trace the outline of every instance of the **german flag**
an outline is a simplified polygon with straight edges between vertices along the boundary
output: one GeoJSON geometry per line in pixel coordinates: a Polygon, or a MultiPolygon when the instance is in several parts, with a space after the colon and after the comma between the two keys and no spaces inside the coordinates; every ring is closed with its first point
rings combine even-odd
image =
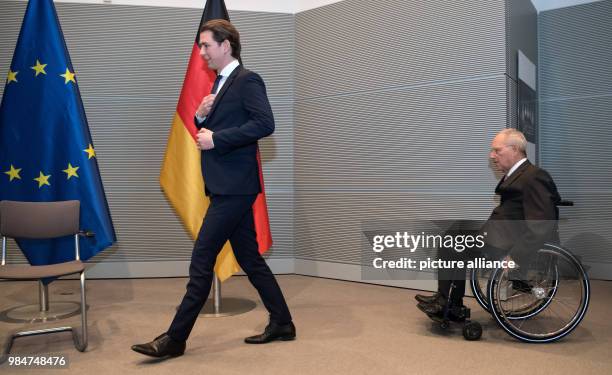
{"type": "MultiPolygon", "coordinates": [[[[206,22],[213,19],[224,19],[229,21],[228,13],[223,0],[207,0],[192,50],[177,107],[172,124],[160,176],[160,184],[170,202],[181,219],[186,229],[193,239],[197,238],[203,218],[210,202],[204,193],[204,183],[201,172],[200,153],[196,146],[196,138],[197,130],[193,119],[197,108],[203,97],[210,93],[216,73],[209,69],[199,54],[199,29],[206,22]]],[[[271,247],[272,242],[264,188],[259,150],[257,155],[262,192],[258,196],[253,206],[254,219],[259,252],[263,253],[271,247]]],[[[228,240],[218,256],[215,267],[217,276],[222,282],[240,270],[228,240]]]]}

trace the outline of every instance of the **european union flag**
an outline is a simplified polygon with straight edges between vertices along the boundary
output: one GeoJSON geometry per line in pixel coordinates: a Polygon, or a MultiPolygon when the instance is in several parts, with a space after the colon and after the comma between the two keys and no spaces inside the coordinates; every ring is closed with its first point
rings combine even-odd
{"type": "MultiPolygon", "coordinates": [[[[28,4],[7,79],[0,109],[0,200],[41,201],[81,200],[81,229],[94,232],[94,237],[81,238],[81,259],[86,260],[115,242],[116,238],[98,168],[97,161],[75,75],[52,0],[30,0],[28,4]]],[[[19,245],[31,264],[42,265],[74,259],[74,238],[70,237],[46,241],[20,240],[19,245]]]]}

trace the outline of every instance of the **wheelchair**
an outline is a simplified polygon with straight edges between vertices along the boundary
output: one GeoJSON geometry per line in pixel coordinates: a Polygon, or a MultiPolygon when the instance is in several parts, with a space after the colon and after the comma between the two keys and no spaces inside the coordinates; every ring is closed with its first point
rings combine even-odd
{"type": "MultiPolygon", "coordinates": [[[[547,343],[556,341],[568,335],[577,327],[584,317],[588,308],[591,290],[588,275],[579,259],[568,250],[557,244],[546,243],[537,250],[531,260],[517,270],[504,268],[490,269],[471,269],[469,281],[474,296],[481,307],[491,314],[500,327],[510,335],[520,341],[532,343],[547,343]]],[[[463,329],[464,338],[468,340],[476,340],[481,337],[482,327],[476,322],[469,320],[470,312],[468,308],[463,307],[466,318],[463,329]]],[[[445,307],[442,318],[433,318],[445,330],[449,325],[448,307],[445,307]]],[[[573,206],[571,201],[561,201],[558,206],[573,206]]],[[[451,283],[449,296],[455,286],[451,283]]]]}

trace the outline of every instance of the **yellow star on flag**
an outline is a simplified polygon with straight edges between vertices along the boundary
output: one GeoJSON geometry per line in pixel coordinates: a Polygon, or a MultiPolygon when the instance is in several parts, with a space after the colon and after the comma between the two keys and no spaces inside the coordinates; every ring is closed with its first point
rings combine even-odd
{"type": "Polygon", "coordinates": [[[39,187],[40,189],[43,185],[47,185],[50,186],[49,179],[52,176],[50,175],[44,175],[41,170],[41,172],[39,172],[39,177],[33,179],[39,183],[39,187]]]}
{"type": "Polygon", "coordinates": [[[59,75],[65,78],[65,84],[66,84],[71,81],[74,83],[76,83],[75,78],[75,74],[74,72],[70,72],[68,68],[66,68],[66,73],[59,75]]]}
{"type": "Polygon", "coordinates": [[[14,168],[14,167],[11,163],[10,170],[5,172],[4,173],[8,175],[10,179],[10,181],[13,181],[15,179],[21,179],[20,175],[19,174],[22,169],[20,168],[14,168]]]}
{"type": "Polygon", "coordinates": [[[67,169],[63,170],[67,175],[67,179],[69,179],[72,177],[79,177],[77,173],[77,170],[81,167],[73,167],[70,162],[67,169]]]}
{"type": "Polygon", "coordinates": [[[19,72],[18,71],[14,72],[13,71],[9,69],[9,71],[7,79],[7,84],[8,84],[13,81],[16,82],[18,82],[16,78],[16,76],[19,72]]]}
{"type": "Polygon", "coordinates": [[[41,73],[46,75],[45,68],[48,64],[41,64],[39,60],[37,58],[36,63],[36,65],[31,67],[31,69],[35,70],[36,74],[35,73],[36,78],[41,73]]]}
{"type": "Polygon", "coordinates": [[[90,144],[89,144],[87,149],[83,150],[85,152],[88,154],[88,159],[92,159],[90,158],[95,157],[95,151],[92,145],[90,144]]]}

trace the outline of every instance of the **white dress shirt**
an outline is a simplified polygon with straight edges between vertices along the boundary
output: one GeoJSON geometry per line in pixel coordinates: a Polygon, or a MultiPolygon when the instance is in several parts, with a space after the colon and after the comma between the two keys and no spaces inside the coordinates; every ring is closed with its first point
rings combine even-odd
{"type": "Polygon", "coordinates": [[[514,164],[512,168],[507,172],[506,177],[507,178],[521,165],[527,160],[527,158],[523,158],[514,164]]]}
{"type": "MultiPolygon", "coordinates": [[[[214,94],[218,94],[229,76],[240,64],[238,60],[234,59],[234,60],[225,66],[218,75],[222,77],[214,94]]],[[[197,110],[195,116],[199,124],[201,124],[206,118],[206,116],[202,117],[197,116],[197,110]]]]}

